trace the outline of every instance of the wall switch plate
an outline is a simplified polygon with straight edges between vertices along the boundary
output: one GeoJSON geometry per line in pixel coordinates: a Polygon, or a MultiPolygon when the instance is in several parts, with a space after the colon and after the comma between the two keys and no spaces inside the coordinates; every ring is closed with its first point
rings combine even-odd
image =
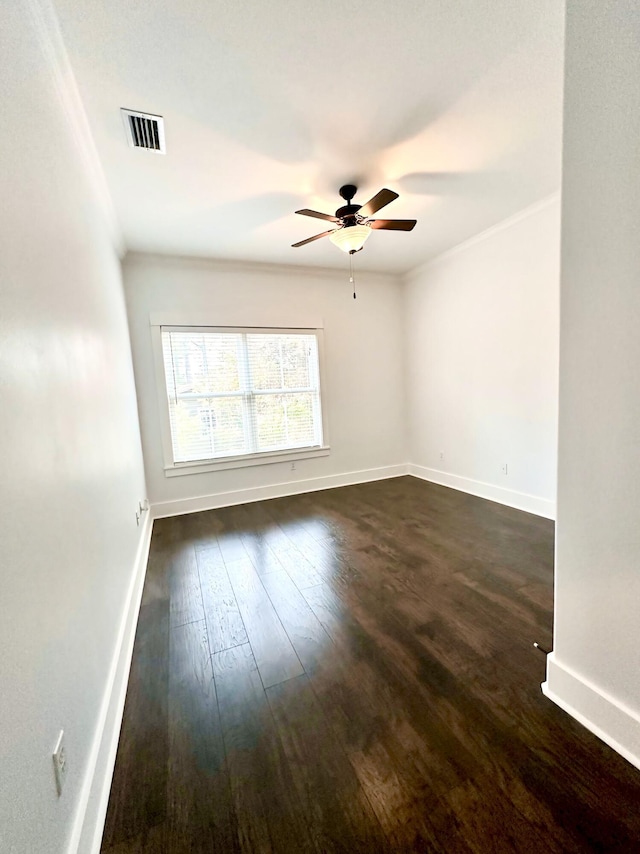
{"type": "Polygon", "coordinates": [[[66,777],[67,771],[66,752],[64,740],[64,731],[61,730],[52,756],[54,768],[55,778],[58,796],[62,795],[62,791],[66,777]]]}
{"type": "Polygon", "coordinates": [[[296,464],[295,462],[291,462],[291,471],[295,471],[296,469],[296,464]]]}
{"type": "Polygon", "coordinates": [[[501,470],[504,475],[508,475],[508,464],[506,463],[501,466],[501,470]]]}

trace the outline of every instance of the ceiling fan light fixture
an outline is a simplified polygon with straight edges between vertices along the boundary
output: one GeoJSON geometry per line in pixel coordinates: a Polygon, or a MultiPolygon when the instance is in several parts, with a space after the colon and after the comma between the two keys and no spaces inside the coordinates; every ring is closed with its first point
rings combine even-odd
{"type": "Polygon", "coordinates": [[[372,230],[369,226],[363,225],[353,225],[344,227],[332,232],[329,236],[330,241],[339,248],[346,253],[352,253],[360,250],[370,235],[372,230]]]}

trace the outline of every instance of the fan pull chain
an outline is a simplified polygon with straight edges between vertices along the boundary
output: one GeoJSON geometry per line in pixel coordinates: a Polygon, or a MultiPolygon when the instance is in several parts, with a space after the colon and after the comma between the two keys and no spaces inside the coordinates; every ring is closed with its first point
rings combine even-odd
{"type": "Polygon", "coordinates": [[[353,253],[349,253],[349,260],[350,276],[349,281],[353,286],[353,298],[356,299],[355,278],[353,272],[353,253]]]}

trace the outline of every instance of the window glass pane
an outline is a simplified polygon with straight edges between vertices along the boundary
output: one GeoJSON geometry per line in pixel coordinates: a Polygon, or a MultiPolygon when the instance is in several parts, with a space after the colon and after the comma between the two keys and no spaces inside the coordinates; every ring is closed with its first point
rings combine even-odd
{"type": "Polygon", "coordinates": [[[285,414],[281,395],[275,395],[256,395],[255,400],[255,425],[257,450],[262,451],[285,447],[286,443],[285,414]]]}
{"type": "Polygon", "coordinates": [[[169,355],[172,360],[173,368],[171,381],[175,383],[176,394],[223,392],[238,391],[241,387],[240,378],[241,334],[192,333],[170,332],[168,341],[169,355]]]}
{"type": "Polygon", "coordinates": [[[175,462],[182,462],[215,458],[247,453],[243,413],[243,401],[241,397],[221,398],[178,399],[178,403],[170,402],[170,414],[175,462]]]}
{"type": "Polygon", "coordinates": [[[272,394],[255,396],[255,419],[257,450],[263,451],[287,448],[312,446],[314,442],[314,433],[312,392],[299,394],[272,394]]]}
{"type": "Polygon", "coordinates": [[[317,379],[311,366],[315,363],[317,344],[315,335],[270,335],[248,334],[247,339],[247,346],[250,365],[251,387],[255,391],[317,388],[317,379]]]}
{"type": "Polygon", "coordinates": [[[250,366],[250,384],[253,389],[258,390],[278,389],[282,388],[282,378],[280,348],[280,336],[272,335],[252,335],[247,335],[247,344],[250,366]]]}
{"type": "Polygon", "coordinates": [[[314,395],[310,393],[299,394],[288,396],[287,408],[288,418],[288,427],[289,439],[293,445],[314,445],[314,437],[313,400],[314,395]]]}
{"type": "Polygon", "coordinates": [[[315,347],[315,339],[308,336],[283,336],[282,345],[282,352],[283,384],[284,388],[293,388],[297,389],[308,388],[313,385],[310,376],[309,358],[311,354],[312,346],[315,347]]]}

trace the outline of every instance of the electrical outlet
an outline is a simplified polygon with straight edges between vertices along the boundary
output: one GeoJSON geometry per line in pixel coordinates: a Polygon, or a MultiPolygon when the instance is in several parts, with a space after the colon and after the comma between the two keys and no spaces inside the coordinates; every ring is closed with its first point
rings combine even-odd
{"type": "Polygon", "coordinates": [[[61,796],[67,773],[67,769],[66,752],[64,740],[64,731],[61,729],[52,757],[53,761],[56,785],[58,796],[61,796]]]}
{"type": "Polygon", "coordinates": [[[296,469],[296,464],[295,462],[291,462],[291,471],[295,471],[296,469]]]}
{"type": "Polygon", "coordinates": [[[439,453],[439,458],[442,462],[444,459],[444,453],[445,452],[441,451],[439,453]]]}

